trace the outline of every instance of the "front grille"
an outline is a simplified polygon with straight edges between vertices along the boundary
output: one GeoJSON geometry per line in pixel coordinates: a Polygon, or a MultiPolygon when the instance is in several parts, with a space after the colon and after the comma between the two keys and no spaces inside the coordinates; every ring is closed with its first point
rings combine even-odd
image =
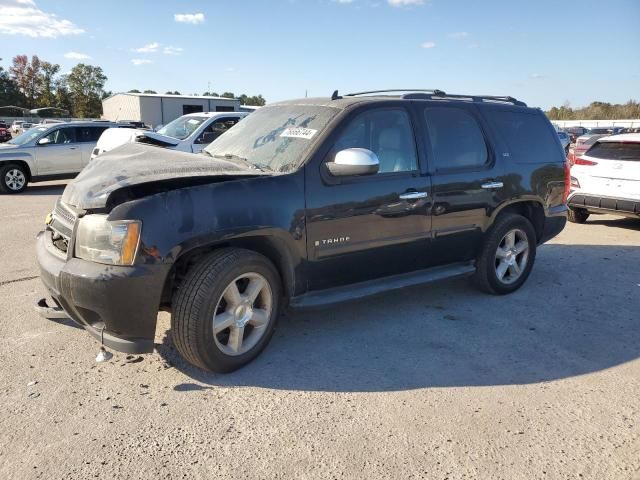
{"type": "Polygon", "coordinates": [[[52,232],[52,244],[59,250],[66,253],[68,249],[69,242],[73,233],[74,226],[77,218],[77,215],[59,200],[56,203],[53,213],[51,222],[49,226],[52,232]]]}

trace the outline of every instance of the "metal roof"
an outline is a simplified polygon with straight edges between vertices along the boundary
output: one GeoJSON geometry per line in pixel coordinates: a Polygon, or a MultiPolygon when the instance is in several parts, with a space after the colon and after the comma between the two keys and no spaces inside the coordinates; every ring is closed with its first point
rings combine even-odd
{"type": "Polygon", "coordinates": [[[106,98],[105,100],[121,95],[135,96],[140,97],[152,97],[165,98],[188,99],[213,100],[221,100],[233,102],[239,102],[239,99],[233,98],[210,96],[184,95],[162,94],[139,93],[133,92],[118,92],[106,98]]]}

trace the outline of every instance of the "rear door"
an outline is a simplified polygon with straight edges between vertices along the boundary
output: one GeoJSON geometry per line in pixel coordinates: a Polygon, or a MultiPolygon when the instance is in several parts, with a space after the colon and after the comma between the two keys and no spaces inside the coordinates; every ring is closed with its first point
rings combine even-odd
{"type": "Polygon", "coordinates": [[[82,169],[81,152],[76,142],[75,127],[69,126],[62,126],[54,129],[50,131],[40,139],[47,138],[50,142],[46,144],[36,143],[35,152],[38,175],[49,175],[66,174],[78,172],[82,169]]]}
{"type": "Polygon", "coordinates": [[[397,106],[383,107],[365,106],[351,113],[334,131],[327,141],[315,162],[306,166],[306,184],[307,208],[306,212],[310,289],[315,290],[419,269],[429,264],[430,215],[430,184],[418,161],[418,150],[413,129],[414,119],[405,102],[397,106]],[[337,152],[349,148],[365,148],[376,153],[380,162],[379,174],[359,177],[330,177],[323,163],[332,160],[337,152]]]}
{"type": "Polygon", "coordinates": [[[76,133],[76,142],[81,154],[81,169],[89,163],[91,156],[91,154],[102,134],[109,126],[102,125],[100,126],[84,126],[76,127],[75,131],[76,133]]]}
{"type": "Polygon", "coordinates": [[[446,105],[432,102],[421,102],[419,115],[422,127],[422,139],[425,144],[431,177],[433,196],[432,217],[433,255],[438,264],[465,261],[475,258],[483,238],[483,233],[488,226],[492,212],[505,196],[504,188],[505,182],[502,158],[496,155],[486,127],[475,106],[458,102],[446,105]]]}

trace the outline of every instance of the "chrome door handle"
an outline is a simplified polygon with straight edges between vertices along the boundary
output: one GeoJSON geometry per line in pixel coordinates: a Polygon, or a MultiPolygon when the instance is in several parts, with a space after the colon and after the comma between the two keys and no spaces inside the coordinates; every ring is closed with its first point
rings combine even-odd
{"type": "Polygon", "coordinates": [[[70,150],[75,150],[79,147],[69,147],[70,150]]]}
{"type": "Polygon", "coordinates": [[[400,199],[405,200],[414,200],[428,197],[428,193],[426,192],[410,191],[412,192],[407,192],[400,195],[399,196],[400,199]]]}
{"type": "Polygon", "coordinates": [[[486,189],[496,189],[503,188],[504,185],[503,182],[489,182],[484,184],[483,185],[482,183],[481,188],[486,189]]]}

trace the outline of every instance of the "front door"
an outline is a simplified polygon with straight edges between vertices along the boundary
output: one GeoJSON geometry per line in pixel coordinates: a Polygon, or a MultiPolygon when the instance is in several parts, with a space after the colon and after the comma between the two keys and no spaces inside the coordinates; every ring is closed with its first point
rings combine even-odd
{"type": "Polygon", "coordinates": [[[314,290],[376,278],[418,269],[425,265],[429,252],[430,220],[430,182],[420,171],[411,115],[403,106],[388,108],[367,108],[354,112],[339,125],[328,140],[330,146],[325,157],[307,165],[306,176],[307,211],[306,217],[310,288],[314,290]],[[380,162],[379,174],[360,177],[331,178],[322,163],[332,160],[337,152],[349,148],[366,148],[376,153],[380,162]]]}
{"type": "Polygon", "coordinates": [[[59,127],[49,132],[37,141],[35,149],[38,175],[49,175],[64,174],[78,172],[82,169],[81,162],[81,150],[76,142],[75,131],[75,127],[59,127]],[[40,144],[42,138],[48,139],[48,143],[40,144]]]}
{"type": "Polygon", "coordinates": [[[434,259],[440,264],[471,260],[476,257],[492,213],[504,198],[505,192],[503,188],[505,183],[502,157],[495,155],[493,146],[489,140],[475,105],[440,105],[428,103],[420,107],[420,119],[422,123],[423,140],[426,146],[433,191],[432,222],[434,259]]]}

